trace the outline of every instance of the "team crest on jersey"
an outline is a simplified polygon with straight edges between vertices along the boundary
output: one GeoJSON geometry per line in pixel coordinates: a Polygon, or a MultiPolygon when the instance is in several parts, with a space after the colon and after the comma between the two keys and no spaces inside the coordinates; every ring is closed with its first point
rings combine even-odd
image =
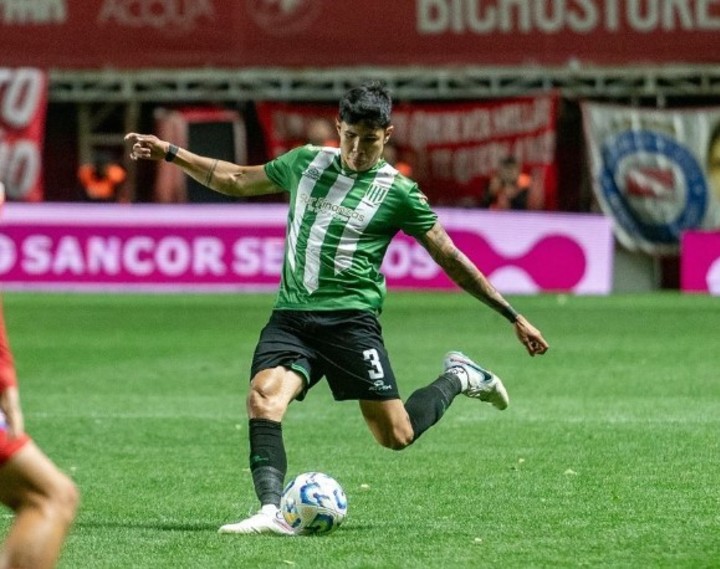
{"type": "Polygon", "coordinates": [[[389,190],[389,188],[381,186],[377,184],[372,184],[368,190],[362,200],[372,205],[379,205],[385,198],[389,190]]]}

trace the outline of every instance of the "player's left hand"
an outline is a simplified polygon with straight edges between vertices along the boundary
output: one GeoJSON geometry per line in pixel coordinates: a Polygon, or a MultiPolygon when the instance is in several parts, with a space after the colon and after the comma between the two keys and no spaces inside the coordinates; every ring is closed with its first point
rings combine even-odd
{"type": "Polygon", "coordinates": [[[13,386],[6,389],[0,393],[0,408],[5,416],[8,427],[8,432],[11,438],[16,438],[24,434],[24,420],[19,401],[19,394],[17,388],[13,386]]]}
{"type": "Polygon", "coordinates": [[[521,343],[525,346],[530,356],[541,355],[547,352],[549,345],[542,335],[540,331],[536,328],[520,314],[514,324],[516,334],[521,343]]]}

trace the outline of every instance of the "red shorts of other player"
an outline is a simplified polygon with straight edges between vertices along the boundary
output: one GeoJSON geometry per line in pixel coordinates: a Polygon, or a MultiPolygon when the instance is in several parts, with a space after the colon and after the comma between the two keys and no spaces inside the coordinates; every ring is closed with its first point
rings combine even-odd
{"type": "MultiPolygon", "coordinates": [[[[16,377],[14,365],[7,338],[4,325],[2,312],[0,308],[0,393],[10,387],[16,386],[16,377]]],[[[10,437],[7,431],[7,427],[4,414],[0,410],[0,468],[21,448],[31,439],[26,433],[18,437],[10,437]]]]}
{"type": "Polygon", "coordinates": [[[17,438],[9,438],[4,426],[0,428],[0,468],[17,452],[27,443],[30,441],[30,437],[26,433],[17,438]]]}

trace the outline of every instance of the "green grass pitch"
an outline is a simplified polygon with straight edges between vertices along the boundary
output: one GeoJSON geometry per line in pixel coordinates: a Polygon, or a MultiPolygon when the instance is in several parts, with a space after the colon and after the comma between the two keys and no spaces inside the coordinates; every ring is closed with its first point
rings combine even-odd
{"type": "MultiPolygon", "coordinates": [[[[324,382],[303,403],[292,404],[284,425],[290,474],[313,469],[327,472],[342,482],[349,499],[349,516],[344,525],[331,536],[310,538],[217,535],[218,526],[253,512],[256,505],[248,468],[244,401],[253,346],[274,300],[271,295],[52,295],[14,292],[4,294],[6,319],[18,365],[28,430],[59,466],[73,476],[82,493],[82,505],[61,559],[60,568],[399,568],[557,568],[561,567],[720,568],[720,299],[671,293],[621,295],[604,298],[548,295],[512,298],[513,304],[544,332],[552,348],[545,357],[528,358],[506,321],[465,294],[390,293],[381,321],[404,397],[439,374],[443,354],[451,348],[464,351],[503,377],[511,396],[511,407],[502,413],[476,401],[458,397],[441,422],[405,452],[382,449],[372,439],[354,402],[334,403],[324,382]]],[[[0,531],[5,532],[11,517],[4,511],[0,531]]]]}

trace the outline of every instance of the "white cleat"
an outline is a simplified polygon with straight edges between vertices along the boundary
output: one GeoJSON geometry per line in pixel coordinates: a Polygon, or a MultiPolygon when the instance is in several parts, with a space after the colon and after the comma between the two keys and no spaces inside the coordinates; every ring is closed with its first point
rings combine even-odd
{"type": "Polygon", "coordinates": [[[294,531],[284,519],[279,509],[273,505],[264,505],[257,513],[246,519],[236,523],[223,525],[219,528],[218,533],[225,534],[262,534],[295,535],[294,531]]]}
{"type": "Polygon", "coordinates": [[[496,408],[500,410],[506,409],[509,403],[509,396],[500,378],[491,372],[481,367],[461,352],[451,351],[446,354],[443,364],[445,373],[454,373],[460,380],[462,384],[462,391],[466,396],[490,403],[496,408]]]}

